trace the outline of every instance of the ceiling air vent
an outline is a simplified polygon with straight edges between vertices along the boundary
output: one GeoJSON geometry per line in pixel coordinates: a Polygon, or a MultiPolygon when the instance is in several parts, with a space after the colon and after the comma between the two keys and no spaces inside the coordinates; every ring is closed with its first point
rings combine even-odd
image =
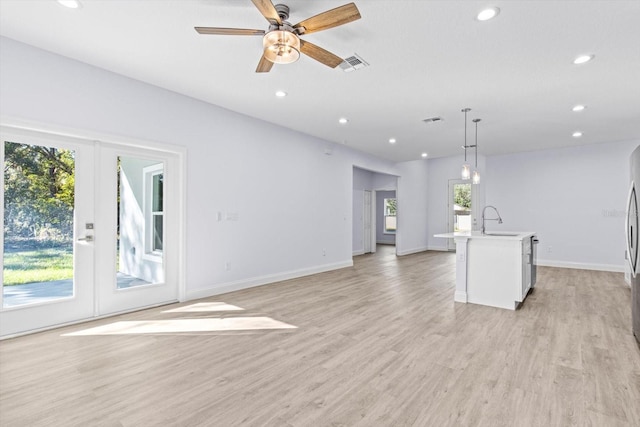
{"type": "Polygon", "coordinates": [[[345,72],[349,72],[369,66],[367,62],[356,54],[344,59],[340,66],[345,72]]]}

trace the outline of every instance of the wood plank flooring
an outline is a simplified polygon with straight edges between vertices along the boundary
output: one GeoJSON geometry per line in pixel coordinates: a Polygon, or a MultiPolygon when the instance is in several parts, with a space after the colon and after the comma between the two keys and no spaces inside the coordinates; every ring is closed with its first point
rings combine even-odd
{"type": "Polygon", "coordinates": [[[453,253],[428,252],[397,258],[390,247],[380,247],[378,254],[356,257],[354,267],[213,297],[195,302],[224,302],[244,309],[236,311],[165,313],[169,309],[192,305],[194,301],[82,324],[0,342],[0,424],[5,426],[540,426],[640,426],[640,350],[631,333],[630,290],[623,282],[623,274],[539,267],[537,287],[517,312],[453,302],[455,261],[453,253]],[[154,322],[159,320],[223,318],[231,324],[240,317],[267,317],[293,326],[297,329],[216,330],[205,332],[69,336],[65,334],[122,321],[154,322]]]}

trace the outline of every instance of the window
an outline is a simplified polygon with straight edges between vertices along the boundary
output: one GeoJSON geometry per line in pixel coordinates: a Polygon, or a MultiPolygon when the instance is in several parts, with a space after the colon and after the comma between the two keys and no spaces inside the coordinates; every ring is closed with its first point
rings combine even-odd
{"type": "Polygon", "coordinates": [[[152,196],[151,203],[152,209],[151,213],[152,217],[152,251],[162,251],[163,247],[163,173],[161,172],[152,175],[152,196]]]}
{"type": "Polygon", "coordinates": [[[146,250],[145,253],[161,255],[163,250],[163,239],[164,235],[163,230],[164,214],[163,191],[163,180],[164,176],[162,163],[144,168],[145,192],[146,190],[145,205],[146,250]]]}
{"type": "Polygon", "coordinates": [[[396,216],[397,212],[397,202],[396,198],[385,198],[383,203],[384,209],[384,234],[395,234],[397,227],[397,220],[396,216]]]}

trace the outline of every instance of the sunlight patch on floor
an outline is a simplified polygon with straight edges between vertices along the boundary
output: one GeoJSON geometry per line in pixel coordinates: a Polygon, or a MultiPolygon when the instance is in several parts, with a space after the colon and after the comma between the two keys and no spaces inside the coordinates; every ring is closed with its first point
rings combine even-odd
{"type": "Polygon", "coordinates": [[[165,313],[169,313],[192,312],[209,312],[232,311],[240,311],[244,310],[243,308],[233,305],[222,302],[203,302],[168,310],[162,312],[165,313]]]}
{"type": "Polygon", "coordinates": [[[235,317],[231,318],[180,319],[162,320],[134,321],[122,321],[62,335],[64,336],[114,335],[141,334],[155,334],[197,332],[214,332],[260,330],[289,329],[297,329],[297,327],[268,317],[235,317]]]}

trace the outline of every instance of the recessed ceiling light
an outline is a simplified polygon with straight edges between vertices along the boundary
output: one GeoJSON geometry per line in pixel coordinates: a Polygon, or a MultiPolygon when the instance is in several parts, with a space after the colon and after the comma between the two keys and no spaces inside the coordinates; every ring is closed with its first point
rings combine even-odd
{"type": "Polygon", "coordinates": [[[477,20],[482,21],[486,21],[491,19],[495,17],[499,14],[500,10],[500,9],[496,7],[492,7],[482,10],[477,16],[477,20]]]}
{"type": "Polygon", "coordinates": [[[583,55],[579,56],[574,59],[573,63],[577,65],[586,63],[594,59],[595,55],[591,54],[587,55],[583,55]]]}
{"type": "Polygon", "coordinates": [[[572,109],[572,111],[577,112],[579,112],[585,110],[586,106],[582,105],[575,105],[572,109]]]}
{"type": "Polygon", "coordinates": [[[287,93],[283,91],[280,90],[275,93],[276,96],[282,98],[282,97],[286,97],[287,95],[287,93]]]}
{"type": "Polygon", "coordinates": [[[424,158],[425,158],[429,155],[425,152],[424,152],[420,155],[424,158]]]}
{"type": "Polygon", "coordinates": [[[348,123],[348,119],[343,117],[338,120],[340,124],[344,124],[348,123]]]}
{"type": "Polygon", "coordinates": [[[572,135],[574,138],[578,138],[582,137],[583,133],[579,131],[575,131],[572,135]]]}
{"type": "Polygon", "coordinates": [[[81,4],[78,0],[57,0],[58,3],[63,6],[68,7],[66,8],[76,9],[80,8],[81,4]]]}
{"type": "Polygon", "coordinates": [[[394,144],[398,141],[394,138],[390,138],[389,141],[390,144],[394,144]]]}

